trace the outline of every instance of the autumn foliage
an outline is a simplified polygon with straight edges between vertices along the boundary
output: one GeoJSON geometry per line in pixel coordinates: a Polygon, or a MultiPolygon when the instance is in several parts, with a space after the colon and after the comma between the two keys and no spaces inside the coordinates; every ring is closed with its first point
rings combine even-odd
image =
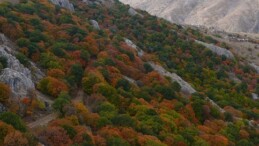
{"type": "MultiPolygon", "coordinates": [[[[48,114],[55,111],[60,116],[42,127],[35,128],[30,132],[19,116],[9,112],[0,117],[0,145],[17,146],[37,145],[38,141],[44,145],[57,146],[75,146],[79,145],[88,146],[164,146],[168,145],[185,146],[199,146],[258,145],[259,133],[251,124],[258,123],[259,117],[259,102],[250,98],[251,93],[259,93],[258,76],[255,71],[240,59],[232,60],[223,56],[219,56],[202,46],[197,44],[194,40],[199,40],[221,46],[220,42],[215,41],[197,30],[170,23],[138,10],[136,15],[132,16],[128,14],[129,7],[118,2],[101,4],[86,4],[82,1],[72,1],[76,9],[75,13],[54,5],[47,0],[31,1],[22,0],[19,4],[12,5],[7,3],[0,4],[0,31],[17,44],[18,59],[27,67],[31,68],[29,61],[33,61],[46,75],[37,84],[36,88],[42,93],[52,97],[53,103],[52,105],[37,98],[38,92],[19,100],[15,111],[21,115],[22,106],[26,107],[32,116],[25,117],[26,120],[33,120],[40,115],[48,114]],[[198,92],[190,95],[180,91],[183,87],[177,76],[175,80],[163,75],[150,65],[150,61],[159,64],[169,72],[177,74],[198,92]],[[93,28],[89,20],[96,20],[100,26],[100,30],[93,28]],[[130,39],[136,46],[126,43],[125,39],[130,39]]],[[[11,91],[7,85],[0,83],[0,102],[9,108],[8,100],[11,96],[11,91]]],[[[5,62],[1,60],[1,65],[5,62]]]]}

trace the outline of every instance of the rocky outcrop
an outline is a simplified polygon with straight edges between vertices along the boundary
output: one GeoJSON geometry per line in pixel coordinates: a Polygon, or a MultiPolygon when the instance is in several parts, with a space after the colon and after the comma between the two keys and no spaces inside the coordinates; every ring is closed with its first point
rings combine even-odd
{"type": "Polygon", "coordinates": [[[100,30],[100,27],[97,21],[95,20],[90,20],[90,22],[95,29],[100,30]]]}
{"type": "Polygon", "coordinates": [[[68,1],[70,0],[51,0],[52,3],[61,7],[63,7],[70,10],[70,11],[74,12],[75,11],[74,8],[73,4],[68,1]]]}
{"type": "Polygon", "coordinates": [[[134,16],[139,15],[137,16],[144,17],[143,15],[137,12],[134,8],[130,7],[128,11],[129,15],[134,16]]]}
{"type": "Polygon", "coordinates": [[[142,57],[144,55],[144,51],[138,48],[137,45],[136,45],[130,40],[126,38],[124,38],[126,44],[137,51],[139,57],[142,57]]]}
{"type": "Polygon", "coordinates": [[[35,88],[33,82],[32,83],[32,78],[31,71],[27,68],[22,65],[11,53],[11,49],[9,47],[0,45],[0,56],[2,56],[6,58],[7,60],[7,68],[6,68],[1,72],[0,77],[0,81],[5,83],[10,86],[10,87],[12,90],[13,96],[25,97],[27,95],[27,91],[30,89],[34,89],[35,88]]]}
{"type": "Polygon", "coordinates": [[[17,47],[16,47],[14,43],[7,38],[4,34],[0,33],[0,45],[10,47],[8,48],[12,48],[16,50],[17,47]]]}
{"type": "Polygon", "coordinates": [[[21,73],[25,75],[26,77],[31,78],[31,71],[27,68],[22,65],[17,58],[10,53],[12,52],[11,48],[7,47],[8,46],[1,45],[0,48],[0,56],[2,56],[6,58],[7,60],[7,64],[8,68],[9,68],[16,71],[21,73]]]}
{"type": "Polygon", "coordinates": [[[181,87],[181,91],[188,94],[192,94],[196,92],[196,90],[189,84],[180,77],[177,74],[168,72],[168,71],[161,66],[156,64],[152,62],[149,62],[149,63],[155,71],[156,71],[160,74],[164,76],[170,77],[172,80],[173,81],[177,82],[181,87]]]}
{"type": "Polygon", "coordinates": [[[131,83],[135,85],[137,85],[137,81],[136,81],[133,79],[129,77],[125,76],[122,77],[131,83]]]}
{"type": "Polygon", "coordinates": [[[0,81],[8,85],[9,85],[12,90],[13,96],[22,98],[27,96],[28,91],[35,88],[34,84],[30,78],[24,74],[15,70],[8,68],[7,68],[3,70],[0,76],[0,81]]]}
{"type": "Polygon", "coordinates": [[[16,52],[14,48],[16,48],[11,41],[2,34],[0,34],[0,56],[6,58],[7,62],[7,67],[0,72],[0,82],[3,82],[10,86],[10,87],[12,91],[13,97],[26,97],[29,91],[35,89],[35,87],[34,83],[37,83],[44,75],[44,74],[34,63],[30,62],[30,64],[29,68],[28,68],[21,64],[17,58],[15,56],[16,52]]]}
{"type": "Polygon", "coordinates": [[[101,5],[102,4],[108,7],[109,7],[113,6],[114,2],[114,0],[83,0],[83,2],[89,5],[93,5],[93,4],[97,5],[101,5]]]}
{"type": "Polygon", "coordinates": [[[224,113],[227,112],[216,103],[208,97],[204,98],[213,106],[217,108],[221,113],[224,113]]]}
{"type": "Polygon", "coordinates": [[[257,94],[253,93],[252,94],[252,99],[254,100],[258,100],[259,98],[259,96],[257,94]]]}
{"type": "Polygon", "coordinates": [[[233,73],[228,73],[229,79],[230,79],[234,82],[238,84],[242,82],[238,77],[237,79],[237,76],[233,73]]]}
{"type": "Polygon", "coordinates": [[[217,55],[224,56],[230,59],[234,59],[234,56],[231,51],[227,50],[227,49],[216,46],[212,44],[210,44],[196,40],[195,42],[204,46],[209,49],[213,52],[217,54],[217,55]]]}
{"type": "Polygon", "coordinates": [[[128,13],[132,16],[134,16],[138,14],[138,12],[136,12],[136,10],[132,8],[129,8],[128,13]]]}
{"type": "Polygon", "coordinates": [[[250,66],[254,68],[259,75],[259,66],[255,65],[257,64],[251,63],[250,66]]]}

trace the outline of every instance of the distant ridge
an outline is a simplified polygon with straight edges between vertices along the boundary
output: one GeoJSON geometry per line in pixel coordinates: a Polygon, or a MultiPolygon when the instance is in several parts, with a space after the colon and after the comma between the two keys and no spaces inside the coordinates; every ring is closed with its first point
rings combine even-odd
{"type": "Polygon", "coordinates": [[[135,8],[139,8],[147,11],[152,14],[157,16],[162,17],[170,21],[175,23],[195,25],[200,25],[209,27],[213,27],[224,30],[230,32],[238,32],[259,33],[259,0],[216,0],[212,1],[206,0],[140,0],[119,0],[122,2],[128,4],[135,8]]]}

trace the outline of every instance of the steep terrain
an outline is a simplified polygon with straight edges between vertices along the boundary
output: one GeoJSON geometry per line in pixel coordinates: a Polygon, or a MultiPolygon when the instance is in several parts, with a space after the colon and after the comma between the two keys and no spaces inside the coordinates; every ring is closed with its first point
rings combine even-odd
{"type": "Polygon", "coordinates": [[[182,24],[196,25],[198,26],[200,25],[208,27],[213,27],[224,30],[230,32],[242,32],[259,33],[259,0],[216,0],[212,1],[206,0],[140,0],[119,0],[126,4],[130,4],[131,6],[145,10],[152,14],[157,16],[162,17],[172,22],[182,24]]]}
{"type": "Polygon", "coordinates": [[[1,34],[0,59],[0,118],[0,145],[26,145],[33,146],[39,144],[50,146],[92,145],[103,146],[169,146],[173,145],[194,146],[227,146],[231,145],[244,146],[255,146],[259,144],[259,104],[258,100],[259,88],[258,72],[255,67],[235,54],[230,46],[210,35],[205,35],[199,29],[173,24],[142,11],[136,10],[115,0],[25,0],[18,4],[6,3],[0,3],[0,30],[1,34]],[[8,74],[4,72],[11,70],[8,74]]]}

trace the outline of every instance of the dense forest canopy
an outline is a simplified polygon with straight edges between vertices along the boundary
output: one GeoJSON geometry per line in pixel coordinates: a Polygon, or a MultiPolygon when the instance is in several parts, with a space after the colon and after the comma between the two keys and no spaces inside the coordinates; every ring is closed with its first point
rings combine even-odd
{"type": "MultiPolygon", "coordinates": [[[[0,145],[9,145],[34,146],[39,142],[46,145],[55,146],[67,145],[80,146],[96,145],[101,146],[120,146],[124,145],[149,146],[181,145],[204,146],[210,145],[219,146],[235,145],[240,146],[259,145],[259,130],[257,126],[259,122],[259,101],[251,98],[252,93],[259,94],[259,81],[257,72],[238,57],[232,58],[217,55],[207,48],[199,44],[194,40],[198,40],[226,48],[226,44],[217,41],[210,37],[190,28],[170,23],[142,11],[137,11],[133,14],[128,12],[132,8],[117,1],[111,1],[107,4],[97,3],[86,3],[80,0],[72,0],[75,12],[54,5],[47,0],[21,0],[20,4],[0,3],[0,31],[17,45],[16,57],[20,63],[29,68],[32,60],[46,75],[36,84],[36,90],[50,97],[53,101],[52,108],[58,114],[58,118],[41,127],[31,130],[23,120],[36,114],[49,112],[43,102],[34,97],[33,90],[31,96],[20,99],[18,104],[13,104],[11,90],[8,85],[0,82],[0,102],[8,108],[8,112],[0,113],[0,145]],[[160,73],[150,62],[154,63],[165,69],[167,74],[177,75],[194,89],[196,93],[190,94],[183,92],[181,83],[160,73]],[[98,27],[93,25],[93,20],[98,23],[98,27]]],[[[4,70],[7,66],[6,58],[0,56],[0,71],[4,70]]]]}

